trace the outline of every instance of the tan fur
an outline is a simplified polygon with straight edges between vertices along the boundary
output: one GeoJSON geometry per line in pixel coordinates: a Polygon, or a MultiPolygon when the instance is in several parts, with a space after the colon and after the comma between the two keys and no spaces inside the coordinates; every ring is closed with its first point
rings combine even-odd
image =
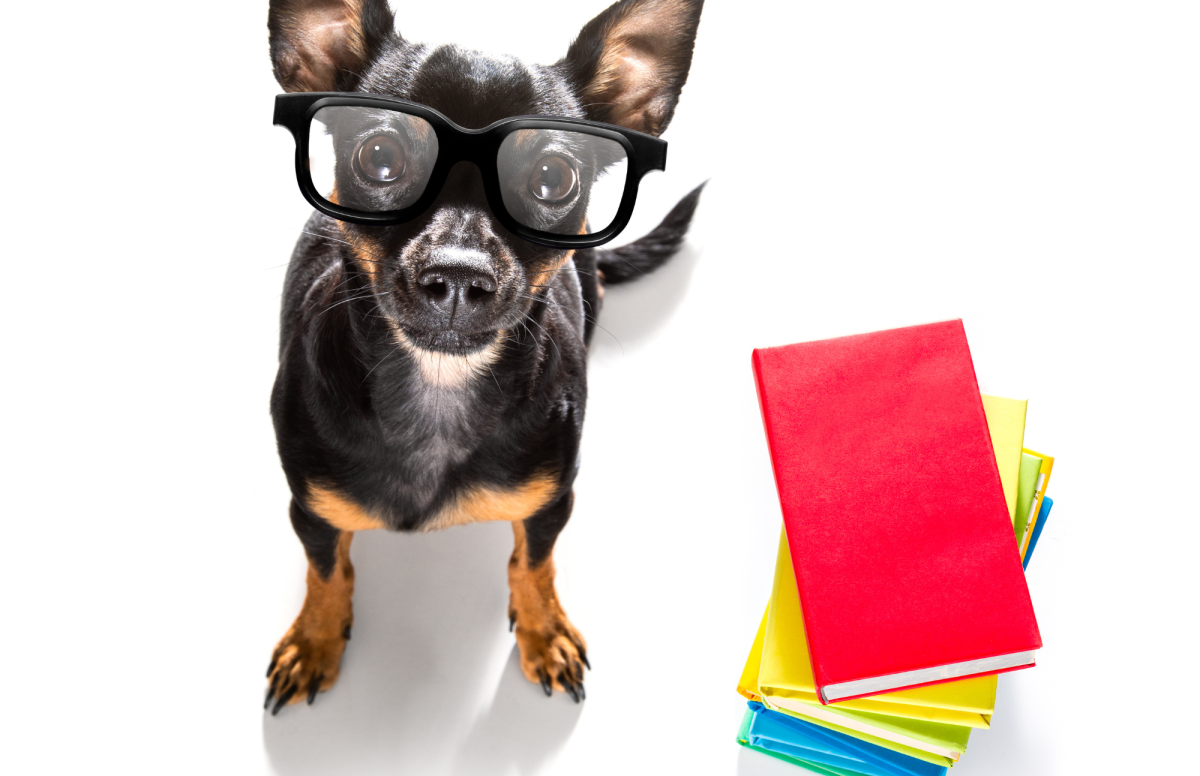
{"type": "Polygon", "coordinates": [[[369,514],[360,506],[332,490],[309,483],[306,505],[311,511],[339,530],[351,532],[355,531],[379,529],[386,527],[382,520],[369,514]]]}
{"type": "MultiPolygon", "coordinates": [[[[343,241],[347,243],[356,262],[367,276],[369,284],[375,288],[378,284],[380,257],[381,253],[375,245],[369,242],[359,234],[348,228],[346,222],[338,220],[337,225],[343,241]]],[[[331,197],[331,201],[337,202],[331,197]]],[[[336,195],[336,190],[332,193],[336,195]]]]}
{"type": "MultiPolygon", "coordinates": [[[[550,473],[538,473],[517,487],[501,489],[478,486],[468,490],[442,509],[422,527],[425,532],[476,522],[505,521],[519,521],[531,516],[552,500],[558,490],[558,477],[550,473]]],[[[309,482],[306,506],[314,513],[339,530],[352,532],[385,528],[386,524],[378,517],[370,514],[360,505],[333,490],[309,482]]]]}
{"type": "Polygon", "coordinates": [[[528,129],[524,130],[519,130],[513,133],[516,148],[525,150],[533,146],[540,134],[539,130],[528,129]]]}
{"type": "Polygon", "coordinates": [[[558,478],[547,473],[535,475],[526,482],[514,488],[502,490],[484,487],[473,487],[437,514],[428,524],[427,530],[439,530],[448,527],[476,522],[503,521],[520,521],[531,516],[547,504],[556,494],[558,487],[558,478]]]}
{"type": "Polygon", "coordinates": [[[579,685],[583,679],[582,655],[586,653],[586,643],[568,619],[557,598],[554,583],[555,571],[552,558],[548,558],[535,568],[528,565],[524,523],[513,523],[514,550],[509,563],[508,572],[510,591],[510,616],[515,618],[515,634],[519,647],[522,672],[530,682],[540,683],[544,677],[556,690],[565,691],[558,677],[565,677],[579,685]]]}
{"type": "MultiPolygon", "coordinates": [[[[362,243],[359,236],[347,227],[347,223],[337,219],[336,223],[343,242],[347,244],[357,263],[367,276],[370,284],[375,287],[378,274],[378,265],[377,250],[371,245],[362,243]]],[[[336,205],[340,204],[336,184],[328,196],[328,201],[336,205]]]]}
{"type": "Polygon", "coordinates": [[[424,143],[428,143],[433,135],[432,127],[427,121],[422,118],[414,116],[406,116],[405,121],[409,131],[414,140],[424,143]]]}
{"type": "Polygon", "coordinates": [[[403,348],[412,354],[416,360],[423,379],[428,383],[446,388],[460,388],[473,379],[486,375],[491,364],[495,363],[501,354],[507,333],[501,330],[495,341],[479,351],[462,356],[443,353],[422,349],[410,341],[401,329],[393,324],[392,328],[394,340],[403,348]]]}
{"type": "MultiPolygon", "coordinates": [[[[560,260],[543,270],[535,274],[530,281],[530,288],[534,293],[546,287],[552,279],[555,273],[561,270],[569,261],[573,259],[575,251],[572,250],[566,253],[560,260]]],[[[581,231],[581,234],[587,233],[581,231]]]]}
{"type": "Polygon", "coordinates": [[[353,533],[345,532],[340,535],[336,551],[336,565],[328,577],[323,579],[310,562],[306,578],[307,590],[302,610],[287,633],[279,643],[272,657],[273,668],[268,679],[276,697],[282,696],[291,686],[297,689],[288,702],[297,703],[306,698],[315,681],[321,691],[330,689],[338,679],[341,658],[345,647],[347,630],[353,622],[351,602],[354,584],[354,570],[348,555],[353,533]]]}

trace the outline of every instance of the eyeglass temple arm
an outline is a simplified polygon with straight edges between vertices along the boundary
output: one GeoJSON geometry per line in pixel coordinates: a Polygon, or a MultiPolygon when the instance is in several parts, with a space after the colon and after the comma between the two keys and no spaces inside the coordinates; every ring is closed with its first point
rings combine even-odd
{"type": "Polygon", "coordinates": [[[668,143],[659,138],[648,136],[644,136],[630,139],[634,141],[634,149],[639,159],[644,160],[642,164],[644,171],[657,170],[665,172],[668,143]]]}
{"type": "Polygon", "coordinates": [[[303,94],[281,94],[276,96],[275,101],[273,119],[273,124],[284,126],[295,136],[310,105],[317,100],[327,96],[336,96],[336,93],[305,93],[303,94]]]}

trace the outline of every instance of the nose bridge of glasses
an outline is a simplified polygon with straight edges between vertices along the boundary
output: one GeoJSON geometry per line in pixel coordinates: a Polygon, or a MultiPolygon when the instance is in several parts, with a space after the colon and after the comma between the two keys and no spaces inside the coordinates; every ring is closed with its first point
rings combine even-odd
{"type": "Polygon", "coordinates": [[[449,206],[464,206],[472,208],[488,208],[488,204],[484,179],[484,173],[479,160],[467,157],[461,157],[452,162],[435,200],[433,204],[434,208],[449,206]]]}

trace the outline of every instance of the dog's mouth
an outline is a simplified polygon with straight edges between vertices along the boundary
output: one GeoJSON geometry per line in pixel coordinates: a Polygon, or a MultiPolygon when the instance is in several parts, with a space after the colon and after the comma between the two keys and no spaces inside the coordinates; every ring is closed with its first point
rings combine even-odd
{"type": "Polygon", "coordinates": [[[496,342],[499,331],[465,332],[453,330],[423,330],[403,327],[398,331],[408,343],[423,350],[457,356],[464,356],[479,352],[496,342]]]}

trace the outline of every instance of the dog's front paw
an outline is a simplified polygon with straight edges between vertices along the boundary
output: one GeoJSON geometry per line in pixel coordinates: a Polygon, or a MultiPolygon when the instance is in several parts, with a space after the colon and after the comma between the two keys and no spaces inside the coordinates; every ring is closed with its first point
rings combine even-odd
{"type": "Polygon", "coordinates": [[[586,645],[582,637],[566,618],[565,614],[539,617],[518,613],[516,617],[515,633],[521,656],[521,669],[528,680],[541,686],[548,697],[554,689],[565,692],[577,703],[586,697],[583,683],[584,667],[590,668],[586,655],[586,645]]]}
{"type": "Polygon", "coordinates": [[[271,711],[274,716],[285,705],[299,702],[305,698],[311,706],[318,692],[328,690],[335,684],[339,674],[341,658],[350,635],[350,625],[346,625],[341,634],[317,633],[302,627],[299,619],[275,648],[267,673],[269,684],[263,709],[270,707],[274,698],[275,704],[271,711]]]}

